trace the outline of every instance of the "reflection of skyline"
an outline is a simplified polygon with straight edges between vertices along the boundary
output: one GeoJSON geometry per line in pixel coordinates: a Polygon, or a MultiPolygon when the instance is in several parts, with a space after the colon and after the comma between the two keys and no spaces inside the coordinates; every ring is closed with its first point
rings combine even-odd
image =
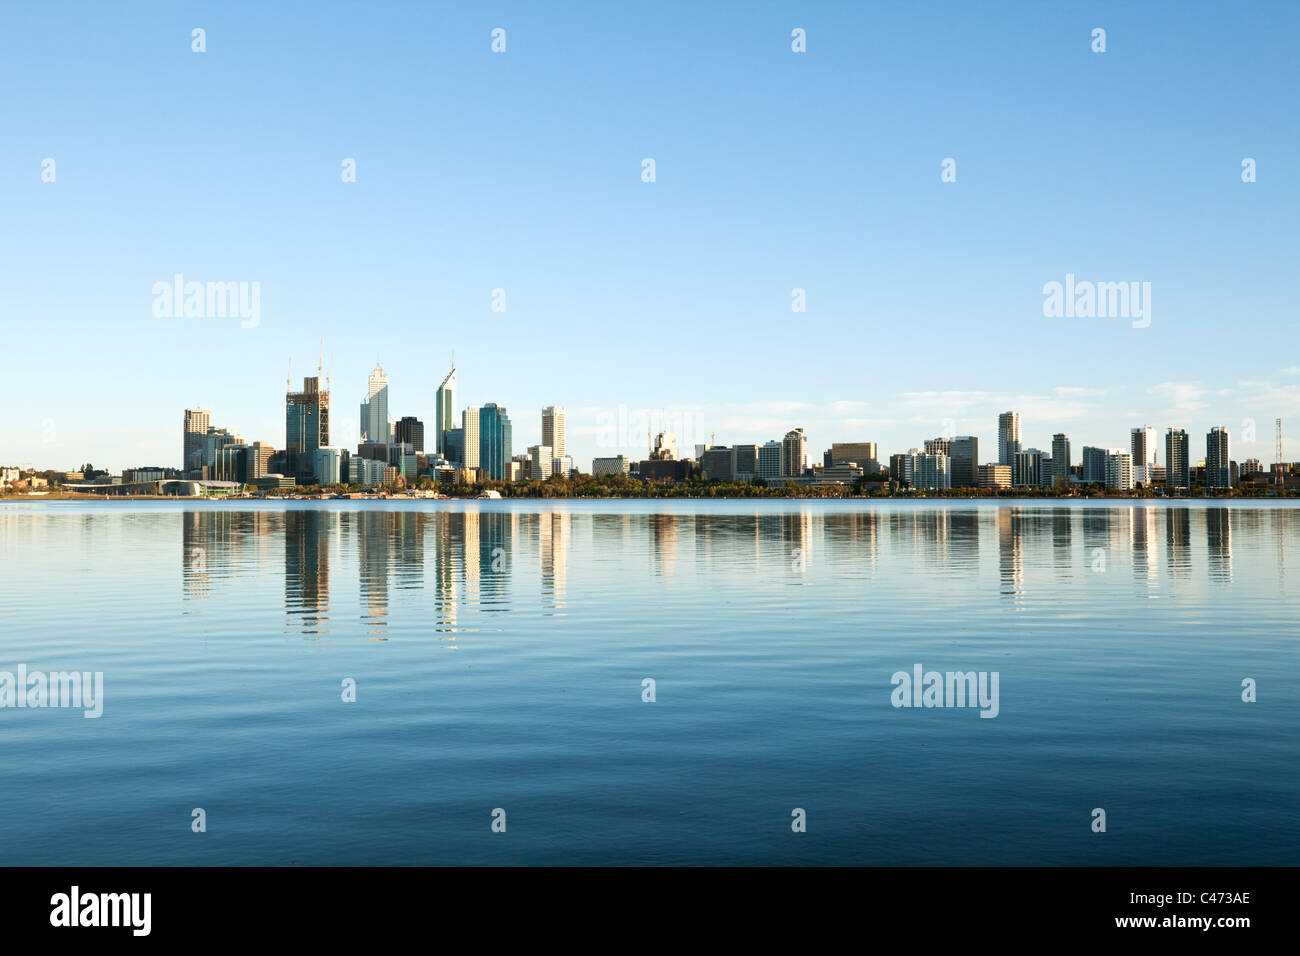
{"type": "Polygon", "coordinates": [[[1234,541],[1256,552],[1265,549],[1281,577],[1287,540],[1296,530],[1299,510],[1169,506],[1093,508],[1013,505],[1000,507],[846,509],[802,507],[782,511],[600,514],[556,508],[528,511],[468,508],[440,510],[293,508],[281,510],[198,509],[182,513],[182,595],[193,613],[220,614],[220,600],[276,562],[283,568],[282,602],[288,628],[306,634],[339,633],[335,572],[349,573],[355,560],[356,592],[341,595],[345,603],[354,600],[364,633],[387,636],[393,627],[395,601],[407,607],[425,632],[454,634],[474,625],[473,615],[536,601],[544,614],[570,606],[573,562],[617,560],[618,573],[665,576],[723,570],[739,573],[863,576],[900,568],[983,581],[982,550],[997,549],[998,592],[1019,608],[1043,573],[1058,582],[1082,579],[1096,570],[1121,571],[1136,585],[1150,591],[1195,577],[1223,584],[1234,580],[1234,541]],[[537,589],[515,590],[512,578],[534,575],[537,589]],[[694,558],[686,569],[678,563],[683,545],[694,558]],[[649,550],[650,564],[622,559],[649,550]]]}

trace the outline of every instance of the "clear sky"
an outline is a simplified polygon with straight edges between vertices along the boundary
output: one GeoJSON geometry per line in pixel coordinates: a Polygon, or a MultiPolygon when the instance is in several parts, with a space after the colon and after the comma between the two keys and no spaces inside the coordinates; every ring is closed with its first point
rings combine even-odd
{"type": "Polygon", "coordinates": [[[0,8],[0,314],[3,320],[0,463],[43,467],[179,465],[183,408],[211,408],[214,423],[283,447],[285,378],[314,372],[321,340],[332,377],[336,445],[355,442],[357,409],[377,357],[390,377],[390,414],[433,421],[435,389],[455,352],[462,406],[494,401],[510,409],[517,451],[539,440],[542,405],[567,406],[570,450],[585,471],[593,454],[644,453],[644,409],[665,410],[683,442],[763,442],[802,425],[814,457],[833,441],[877,440],[883,457],[947,430],[981,437],[981,459],[996,458],[996,413],[1020,410],[1025,445],[1047,448],[1056,430],[1082,444],[1126,445],[1131,426],[1187,427],[1199,458],[1210,425],[1232,428],[1232,457],[1272,459],[1274,415],[1288,421],[1287,457],[1300,459],[1300,355],[1298,339],[1300,4],[1292,3],[174,3],[9,3],[0,8]],[[1043,286],[1070,273],[1082,280],[1151,282],[1151,321],[1043,317],[1043,286]],[[155,317],[153,287],[180,272],[187,281],[260,282],[260,322],[246,329],[235,317],[155,317]],[[632,422],[623,434],[599,434],[623,405],[632,422]],[[806,30],[806,53],[791,51],[792,29],[806,30]],[[957,182],[940,181],[944,159],[956,159],[957,182]],[[792,312],[792,289],[806,290],[807,312],[792,312]],[[492,29],[506,30],[506,52],[492,53],[492,29]],[[1243,158],[1256,160],[1257,182],[1242,182],[1243,158]],[[206,30],[206,53],[192,52],[193,28],[206,30]],[[1092,52],[1095,27],[1106,29],[1106,53],[1092,52]],[[493,289],[505,289],[506,312],[491,311],[493,289]],[[642,182],[642,159],[654,158],[656,181],[642,182]],[[341,181],[346,158],[356,160],[356,183],[341,181]],[[42,182],[44,159],[54,159],[55,182],[42,182]]]}

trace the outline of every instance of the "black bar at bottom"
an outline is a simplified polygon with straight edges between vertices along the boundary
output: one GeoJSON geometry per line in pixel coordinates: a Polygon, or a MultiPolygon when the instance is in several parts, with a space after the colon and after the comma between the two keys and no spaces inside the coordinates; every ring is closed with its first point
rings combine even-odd
{"type": "Polygon", "coordinates": [[[1295,871],[1281,868],[779,868],[610,869],[376,868],[0,868],[0,914],[7,942],[21,938],[182,942],[313,941],[336,945],[351,940],[375,942],[377,930],[445,932],[458,926],[486,939],[561,927],[570,940],[623,924],[632,938],[693,924],[737,937],[847,931],[877,939],[907,938],[928,942],[1087,937],[1187,940],[1193,936],[1229,945],[1259,930],[1280,932],[1289,920],[1295,871]]]}

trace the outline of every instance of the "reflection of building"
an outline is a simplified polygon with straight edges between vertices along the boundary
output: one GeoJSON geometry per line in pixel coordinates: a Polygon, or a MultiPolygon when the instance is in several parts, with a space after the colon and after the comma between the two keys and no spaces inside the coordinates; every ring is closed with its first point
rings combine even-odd
{"type": "Polygon", "coordinates": [[[565,607],[568,551],[570,532],[570,515],[564,511],[544,511],[539,514],[539,544],[543,598],[548,599],[552,609],[559,609],[565,607]]]}
{"type": "Polygon", "coordinates": [[[1189,509],[1182,507],[1171,507],[1166,510],[1166,538],[1168,562],[1172,575],[1185,576],[1190,568],[1190,516],[1189,509]]]}
{"type": "Polygon", "coordinates": [[[999,508],[997,516],[999,543],[999,563],[1003,596],[1011,598],[1018,604],[1024,595],[1023,529],[1020,508],[999,508]]]}
{"type": "Polygon", "coordinates": [[[1226,508],[1219,507],[1205,509],[1207,540],[1208,572],[1211,578],[1223,581],[1230,581],[1232,577],[1231,526],[1232,513],[1226,508]]]}
{"type": "Polygon", "coordinates": [[[328,622],[329,598],[329,542],[334,523],[338,521],[337,513],[305,509],[284,511],[285,610],[290,619],[299,618],[303,633],[321,633],[324,624],[328,622]]]}

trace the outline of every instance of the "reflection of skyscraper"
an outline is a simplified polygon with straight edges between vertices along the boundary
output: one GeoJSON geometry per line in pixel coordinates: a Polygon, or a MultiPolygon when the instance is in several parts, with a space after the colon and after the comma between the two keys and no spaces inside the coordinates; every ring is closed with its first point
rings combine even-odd
{"type": "Polygon", "coordinates": [[[364,510],[355,513],[354,518],[356,529],[360,597],[363,607],[362,617],[371,622],[373,631],[382,632],[386,628],[388,613],[388,586],[391,551],[389,529],[396,515],[394,512],[364,510]]]}
{"type": "Polygon", "coordinates": [[[1018,605],[1024,594],[1023,565],[1023,530],[1020,508],[999,508],[997,517],[999,537],[999,562],[1003,596],[1011,598],[1018,605]]]}
{"type": "Polygon", "coordinates": [[[1073,509],[1058,507],[1051,510],[1052,526],[1053,563],[1058,573],[1067,576],[1073,562],[1072,540],[1073,520],[1073,509]]]}
{"type": "Polygon", "coordinates": [[[1152,507],[1136,507],[1134,515],[1131,544],[1133,556],[1133,567],[1135,576],[1146,579],[1150,587],[1158,581],[1159,569],[1158,522],[1159,509],[1152,507]]]}
{"type": "Polygon", "coordinates": [[[1189,509],[1182,507],[1171,507],[1166,510],[1166,536],[1168,560],[1171,574],[1179,576],[1186,575],[1190,567],[1190,522],[1189,509]]]}
{"type": "Polygon", "coordinates": [[[1231,526],[1232,514],[1228,508],[1207,508],[1205,512],[1207,531],[1208,571],[1211,578],[1223,581],[1232,581],[1231,526]]]}
{"type": "Polygon", "coordinates": [[[303,633],[321,633],[323,624],[328,623],[329,595],[329,541],[331,525],[338,520],[337,513],[304,509],[284,512],[285,610],[290,619],[299,617],[303,633]]]}
{"type": "Polygon", "coordinates": [[[650,555],[654,572],[658,574],[670,573],[674,570],[677,556],[679,515],[673,514],[652,514],[648,516],[650,555]]]}
{"type": "Polygon", "coordinates": [[[446,432],[455,428],[454,413],[456,381],[456,371],[454,364],[436,392],[434,451],[450,460],[451,456],[447,444],[446,432]]]}
{"type": "Polygon", "coordinates": [[[543,511],[539,515],[539,543],[543,598],[549,598],[552,609],[562,609],[565,605],[568,551],[570,531],[570,516],[567,511],[543,511]]]}

